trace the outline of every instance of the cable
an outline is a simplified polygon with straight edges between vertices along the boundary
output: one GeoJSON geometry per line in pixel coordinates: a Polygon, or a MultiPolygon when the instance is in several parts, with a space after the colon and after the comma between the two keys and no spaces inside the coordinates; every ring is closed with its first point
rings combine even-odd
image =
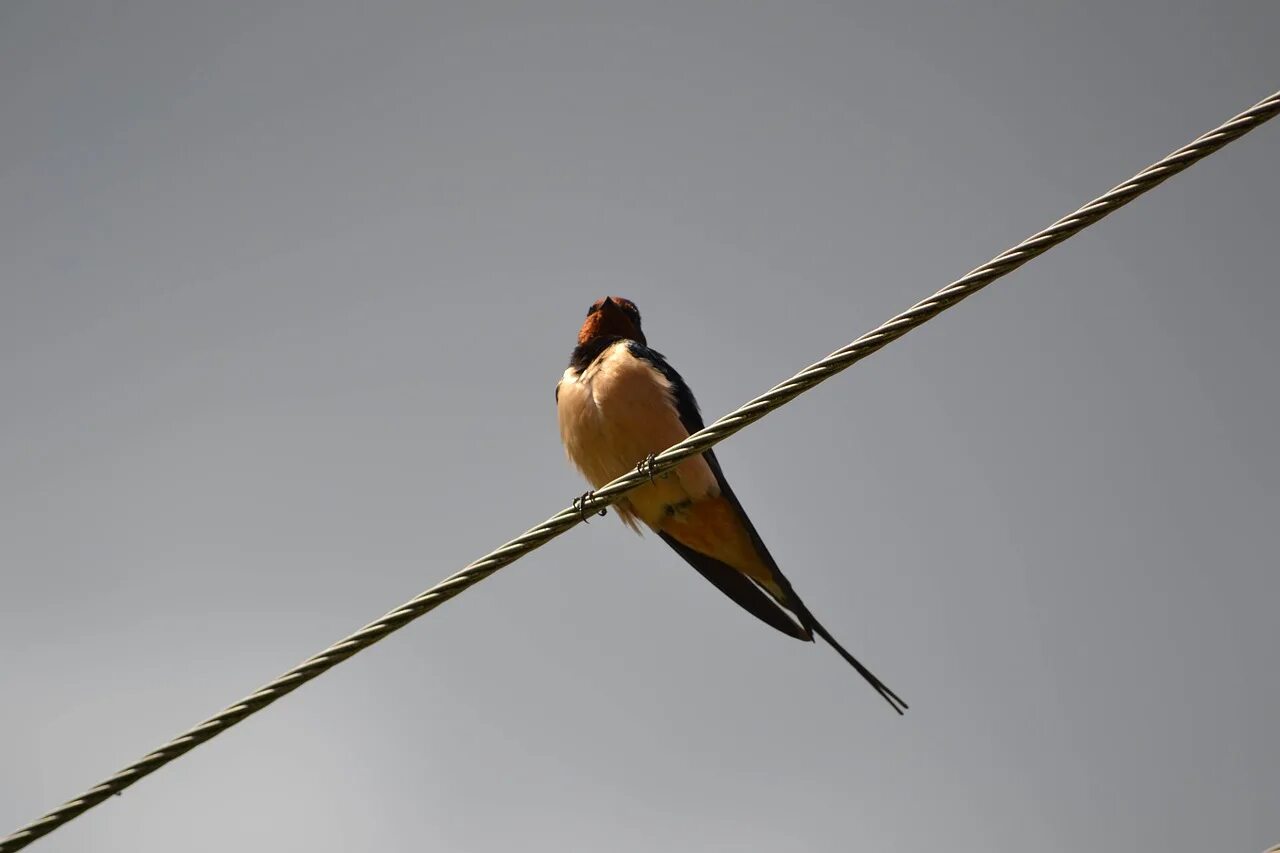
{"type": "Polygon", "coordinates": [[[0,853],[11,853],[21,849],[304,684],[585,520],[586,514],[604,509],[632,488],[702,452],[893,341],[1001,277],[1009,273],[1280,113],[1279,91],[1046,228],[905,311],[655,457],[646,470],[628,473],[493,551],[399,607],[343,639],[77,797],[0,841],[0,853]]]}

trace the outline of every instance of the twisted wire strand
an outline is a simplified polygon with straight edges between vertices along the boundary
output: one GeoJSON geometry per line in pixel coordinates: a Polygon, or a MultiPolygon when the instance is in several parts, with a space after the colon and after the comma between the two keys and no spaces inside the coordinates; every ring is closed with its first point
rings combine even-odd
{"type": "Polygon", "coordinates": [[[604,510],[629,490],[676,466],[680,461],[704,451],[881,348],[1099,220],[1183,170],[1280,113],[1280,92],[1275,93],[1092,201],[874,329],[653,458],[650,464],[615,480],[472,563],[389,613],[336,643],[85,792],[0,841],[0,853],[12,853],[23,848],[316,677],[585,520],[587,514],[604,510]]]}

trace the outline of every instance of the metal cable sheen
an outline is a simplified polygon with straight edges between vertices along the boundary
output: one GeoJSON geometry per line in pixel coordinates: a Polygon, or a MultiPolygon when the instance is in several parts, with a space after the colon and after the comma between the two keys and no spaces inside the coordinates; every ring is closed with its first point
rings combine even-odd
{"type": "Polygon", "coordinates": [[[583,521],[585,513],[598,512],[618,500],[628,490],[669,469],[686,458],[702,452],[893,341],[1001,277],[1013,271],[1181,171],[1280,113],[1280,96],[1277,92],[1000,255],[900,314],[655,457],[650,471],[628,473],[595,492],[581,507],[569,507],[493,551],[399,607],[343,639],[63,805],[0,841],[0,853],[14,853],[280,698],[583,521]]]}

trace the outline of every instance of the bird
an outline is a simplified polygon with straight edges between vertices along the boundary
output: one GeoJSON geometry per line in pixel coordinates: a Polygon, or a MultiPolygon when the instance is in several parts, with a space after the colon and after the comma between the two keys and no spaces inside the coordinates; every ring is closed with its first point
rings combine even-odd
{"type": "MultiPolygon", "coordinates": [[[[595,490],[633,470],[651,466],[655,455],[705,427],[691,388],[661,353],[649,348],[636,304],[622,297],[607,296],[592,303],[555,394],[559,429],[566,455],[595,490]]],[[[622,522],[638,533],[645,525],[713,585],[755,617],[790,637],[813,643],[815,634],[831,645],[901,715],[909,706],[835,639],[806,606],[778,566],[728,482],[713,450],[706,450],[626,493],[613,506],[622,522]]]]}

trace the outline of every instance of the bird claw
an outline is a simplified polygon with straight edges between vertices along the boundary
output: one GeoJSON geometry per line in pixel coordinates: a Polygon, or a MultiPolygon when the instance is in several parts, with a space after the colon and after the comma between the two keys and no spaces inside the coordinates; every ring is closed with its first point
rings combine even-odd
{"type": "MultiPolygon", "coordinates": [[[[655,454],[650,453],[640,462],[636,465],[636,471],[641,474],[646,474],[651,484],[655,481],[655,470],[656,458],[655,454]]],[[[665,479],[668,475],[664,472],[661,476],[665,479]]]]}
{"type": "MultiPolygon", "coordinates": [[[[594,498],[594,491],[587,491],[580,496],[574,499],[572,506],[579,512],[583,523],[589,523],[588,518],[587,503],[594,498]]],[[[596,514],[604,517],[607,513],[607,508],[601,508],[596,514]]]]}

